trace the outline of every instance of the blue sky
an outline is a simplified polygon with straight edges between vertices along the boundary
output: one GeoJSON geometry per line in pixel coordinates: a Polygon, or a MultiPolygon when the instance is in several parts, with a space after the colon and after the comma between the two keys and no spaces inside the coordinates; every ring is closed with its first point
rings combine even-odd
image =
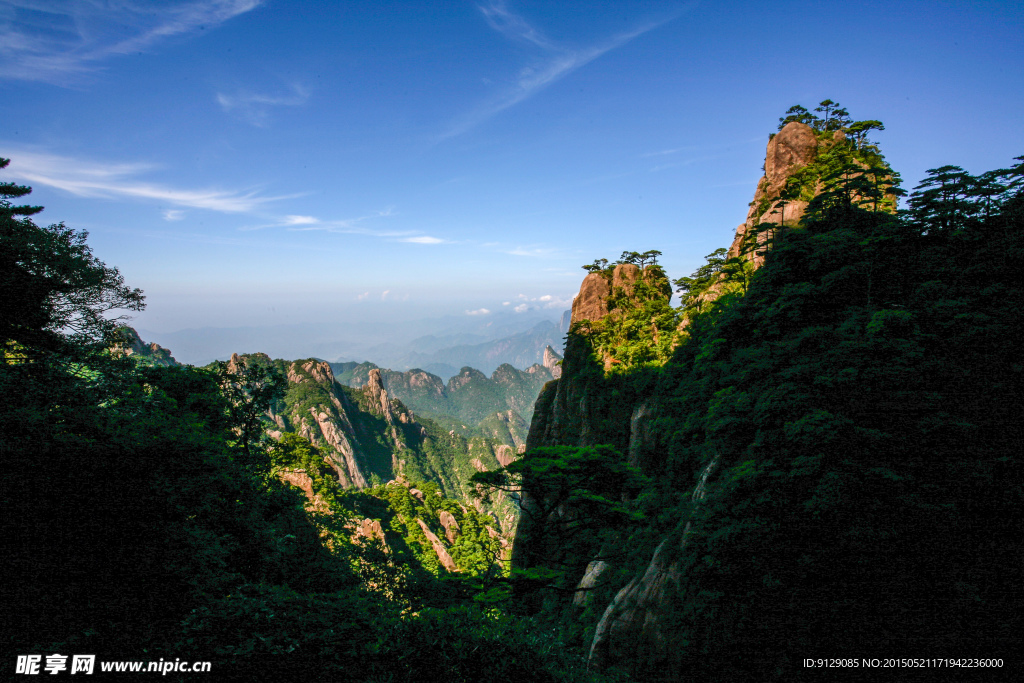
{"type": "Polygon", "coordinates": [[[147,293],[149,308],[137,317],[138,327],[163,331],[209,326],[262,325],[435,314],[488,316],[531,308],[556,314],[567,307],[583,275],[580,265],[627,250],[659,249],[671,277],[690,274],[715,247],[726,246],[748,209],[769,135],[788,106],[834,99],[857,119],[880,119],[887,128],[875,137],[909,189],[932,167],[954,163],[976,173],[1005,165],[1024,152],[1024,10],[1019,2],[558,2],[521,1],[345,3],[243,0],[176,2],[0,1],[0,155],[13,159],[3,178],[31,184],[34,202],[48,207],[37,219],[87,229],[96,254],[147,293]]]}

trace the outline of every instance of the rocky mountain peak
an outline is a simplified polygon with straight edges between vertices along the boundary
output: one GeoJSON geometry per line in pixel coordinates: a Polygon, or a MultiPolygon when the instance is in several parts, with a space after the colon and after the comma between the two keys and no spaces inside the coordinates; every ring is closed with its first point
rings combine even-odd
{"type": "Polygon", "coordinates": [[[329,386],[333,385],[335,381],[335,377],[329,363],[311,359],[301,364],[297,362],[293,363],[288,367],[288,380],[292,383],[300,383],[306,380],[307,375],[315,382],[329,386]]]}
{"type": "Polygon", "coordinates": [[[120,329],[123,341],[114,345],[111,353],[132,357],[144,364],[159,366],[173,366],[180,365],[171,355],[169,350],[155,343],[147,343],[142,340],[136,330],[129,326],[125,326],[120,329]]]}
{"type": "MultiPolygon", "coordinates": [[[[826,189],[827,182],[822,175],[832,155],[839,151],[836,160],[853,155],[853,163],[866,171],[872,167],[887,167],[875,146],[848,137],[846,128],[828,132],[797,121],[790,121],[778,133],[771,136],[766,148],[763,176],[758,183],[745,222],[737,227],[734,240],[728,251],[728,257],[744,257],[757,268],[763,265],[765,254],[764,248],[750,248],[750,241],[757,225],[770,224],[792,227],[802,220],[812,198],[826,189]]],[[[875,203],[876,209],[895,210],[896,197],[887,193],[885,199],[875,203]]],[[[767,238],[768,232],[762,231],[757,237],[757,244],[763,244],[767,238]]],[[[853,177],[860,175],[859,170],[849,174],[853,177]]],[[[854,204],[860,199],[855,195],[854,204]]]]}
{"type": "Polygon", "coordinates": [[[794,121],[789,123],[770,139],[766,150],[764,179],[767,183],[766,195],[777,196],[794,170],[807,165],[815,158],[818,147],[818,140],[813,129],[804,123],[794,121]]]}
{"type": "Polygon", "coordinates": [[[448,392],[454,391],[475,380],[487,380],[487,378],[481,371],[468,367],[463,367],[459,374],[450,378],[447,387],[448,392]]]}
{"type": "Polygon", "coordinates": [[[667,298],[671,298],[671,287],[663,271],[657,265],[643,268],[631,263],[620,263],[606,270],[589,273],[584,279],[579,292],[573,302],[571,322],[575,323],[585,320],[595,321],[603,318],[612,312],[610,300],[621,293],[628,297],[633,297],[637,283],[643,280],[667,298]]]}
{"type": "MultiPolygon", "coordinates": [[[[802,218],[809,202],[797,199],[790,201],[779,210],[764,207],[779,198],[789,179],[795,173],[815,160],[821,145],[832,145],[835,141],[843,139],[842,131],[836,131],[839,135],[826,140],[819,139],[812,127],[800,122],[792,121],[771,137],[767,145],[764,166],[764,175],[758,183],[745,222],[737,227],[734,240],[728,251],[729,258],[742,256],[748,236],[759,223],[795,223],[802,218]]],[[[764,260],[763,252],[756,250],[747,256],[756,268],[761,266],[764,260]]]]}
{"type": "Polygon", "coordinates": [[[641,279],[643,272],[639,266],[629,263],[616,265],[612,272],[612,289],[621,288],[627,295],[631,295],[634,289],[636,282],[641,279]]]}
{"type": "Polygon", "coordinates": [[[611,284],[606,276],[598,271],[587,275],[584,279],[578,295],[573,299],[571,318],[571,323],[576,323],[585,320],[598,320],[604,317],[609,311],[607,299],[611,292],[611,284]]]}
{"type": "Polygon", "coordinates": [[[247,361],[250,359],[254,359],[267,364],[273,363],[268,354],[256,352],[258,353],[244,354],[232,353],[227,365],[227,371],[230,373],[237,373],[243,361],[247,361]]]}
{"type": "Polygon", "coordinates": [[[562,370],[561,365],[563,358],[560,354],[558,354],[550,345],[545,348],[543,356],[543,366],[551,372],[553,378],[556,379],[560,378],[562,370]]]}

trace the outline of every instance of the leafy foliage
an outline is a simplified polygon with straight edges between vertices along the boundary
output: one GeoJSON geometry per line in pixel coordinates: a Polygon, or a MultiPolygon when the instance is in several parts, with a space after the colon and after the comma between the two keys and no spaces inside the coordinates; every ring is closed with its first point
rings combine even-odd
{"type": "Polygon", "coordinates": [[[556,572],[519,576],[564,589],[573,578],[570,567],[560,566],[562,558],[593,554],[597,549],[597,538],[642,520],[644,516],[629,502],[650,483],[639,470],[626,462],[624,457],[611,444],[585,447],[556,446],[538,448],[528,452],[521,458],[498,470],[478,473],[472,477],[483,496],[495,491],[507,492],[521,501],[522,515],[516,538],[525,538],[535,557],[518,559],[519,568],[556,567],[556,572]]]}
{"type": "Polygon", "coordinates": [[[266,438],[264,432],[265,414],[272,404],[283,396],[287,381],[283,374],[274,367],[272,363],[257,356],[238,357],[232,365],[219,361],[213,364],[214,372],[218,375],[221,391],[228,401],[232,420],[236,424],[243,455],[250,463],[255,463],[253,445],[266,438]]]}
{"type": "MultiPolygon", "coordinates": [[[[153,367],[112,356],[104,350],[118,340],[114,307],[142,308],[141,292],[126,289],[116,272],[93,257],[82,234],[57,226],[41,230],[25,218],[39,209],[12,205],[6,200],[26,195],[29,188],[0,184],[0,277],[4,352],[0,364],[0,455],[9,474],[0,486],[5,511],[0,523],[6,546],[0,562],[4,575],[5,643],[9,652],[95,652],[103,659],[173,658],[187,651],[194,659],[210,659],[221,675],[245,680],[307,678],[375,680],[478,680],[483,670],[494,680],[572,681],[601,679],[584,671],[578,649],[567,648],[563,636],[474,601],[480,582],[446,581],[399,564],[377,545],[354,541],[345,527],[359,509],[353,498],[388,509],[391,502],[340,490],[316,446],[291,433],[272,445],[262,439],[264,410],[282,401],[280,367],[269,359],[239,358],[231,368],[153,367]],[[299,490],[277,479],[283,469],[308,475],[314,492],[330,510],[316,512],[299,490]]],[[[467,575],[480,577],[492,571],[494,546],[486,518],[440,496],[436,485],[420,484],[427,495],[423,506],[413,505],[413,515],[446,510],[458,518],[462,535],[451,551],[467,575]]]]}
{"type": "MultiPolygon", "coordinates": [[[[675,343],[676,329],[679,323],[679,313],[670,305],[671,287],[662,267],[653,264],[642,266],[638,277],[633,281],[618,286],[612,276],[614,270],[605,272],[605,276],[614,283],[607,302],[611,313],[601,320],[588,320],[575,323],[571,333],[586,336],[596,352],[604,356],[607,363],[619,370],[651,363],[662,363],[668,358],[675,343]]],[[[638,264],[645,259],[654,260],[660,252],[651,251],[641,255],[634,252],[625,252],[619,264],[628,263],[638,264]]]]}
{"type": "MultiPolygon", "coordinates": [[[[142,310],[144,298],[140,290],[126,287],[119,272],[95,258],[86,242],[88,233],[75,231],[60,223],[43,228],[38,226],[28,217],[41,211],[42,207],[14,206],[7,200],[26,195],[30,189],[5,182],[0,187],[0,237],[4,246],[0,259],[0,338],[5,358],[32,361],[44,355],[70,362],[83,359],[85,355],[96,355],[114,342],[120,318],[109,318],[107,314],[118,309],[142,310]]],[[[0,170],[9,164],[9,159],[0,159],[0,170]]]]}
{"type": "MultiPolygon", "coordinates": [[[[594,622],[619,588],[646,571],[656,547],[669,538],[663,558],[680,579],[676,598],[659,604],[658,622],[678,648],[665,661],[647,660],[641,679],[672,667],[682,676],[747,680],[782,679],[799,670],[801,657],[898,647],[923,654],[937,647],[970,647],[980,652],[1015,652],[1021,633],[1020,542],[1013,527],[1021,507],[1022,371],[1018,352],[1024,291],[1016,274],[1024,254],[1024,206],[1020,165],[973,177],[951,166],[935,170],[910,198],[910,210],[894,215],[872,201],[828,202],[776,241],[744,291],[694,300],[686,335],[667,363],[632,371],[600,384],[569,351],[560,391],[586,398],[585,429],[564,418],[560,439],[606,438],[605,421],[617,426],[620,449],[630,432],[629,411],[643,405],[651,442],[632,453],[652,482],[632,501],[646,519],[606,536],[595,535],[579,556],[532,564],[538,568],[582,567],[594,557],[612,558],[596,589],[594,622]],[[709,473],[705,498],[697,505],[692,495],[701,473],[709,473]]],[[[725,276],[724,252],[715,253],[703,271],[682,282],[686,299],[725,276]]],[[[566,615],[579,613],[565,604],[571,592],[556,603],[566,615]]],[[[863,187],[845,196],[865,198],[863,187]]]]}

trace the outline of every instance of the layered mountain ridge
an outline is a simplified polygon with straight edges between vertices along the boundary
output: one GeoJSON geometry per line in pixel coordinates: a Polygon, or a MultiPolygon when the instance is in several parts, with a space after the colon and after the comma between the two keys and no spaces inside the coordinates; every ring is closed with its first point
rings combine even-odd
{"type": "Polygon", "coordinates": [[[535,363],[522,371],[506,363],[495,369],[489,377],[477,369],[465,366],[445,383],[440,376],[417,368],[405,371],[382,369],[372,363],[345,363],[332,365],[341,383],[351,387],[363,386],[374,371],[379,374],[384,387],[394,396],[418,413],[452,416],[474,426],[494,413],[512,411],[526,420],[532,419],[535,400],[541,388],[560,371],[561,356],[548,345],[543,350],[543,364],[535,363]]]}

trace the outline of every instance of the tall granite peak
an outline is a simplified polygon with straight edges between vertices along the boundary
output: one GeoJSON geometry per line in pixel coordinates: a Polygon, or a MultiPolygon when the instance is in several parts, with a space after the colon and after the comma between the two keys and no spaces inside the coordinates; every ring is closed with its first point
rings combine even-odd
{"type": "MultiPolygon", "coordinates": [[[[874,145],[848,137],[846,129],[820,130],[799,121],[790,121],[777,133],[771,136],[767,145],[762,177],[758,182],[745,222],[737,227],[735,238],[728,251],[728,257],[744,257],[756,268],[762,266],[766,253],[763,247],[768,235],[763,229],[753,240],[757,225],[771,224],[787,228],[797,225],[803,218],[811,201],[827,188],[826,167],[846,155],[845,161],[851,160],[856,170],[847,175],[854,179],[870,168],[887,169],[887,165],[874,145]]],[[[873,208],[894,212],[897,198],[887,189],[883,189],[884,199],[873,208]]],[[[883,188],[891,188],[891,175],[882,173],[875,178],[883,188]]],[[[856,205],[865,198],[854,193],[853,200],[856,205]]]]}
{"type": "MultiPolygon", "coordinates": [[[[651,289],[669,299],[672,290],[661,268],[620,264],[586,274],[572,308],[572,323],[559,378],[546,384],[537,401],[526,444],[528,453],[540,447],[612,445],[647,476],[664,476],[668,446],[662,421],[676,409],[667,394],[646,385],[643,391],[626,390],[621,374],[613,373],[605,338],[616,323],[653,302],[651,289]],[[639,282],[650,277],[652,287],[637,288],[639,282]]],[[[763,265],[771,239],[798,225],[814,198],[836,188],[836,168],[842,169],[842,180],[872,172],[876,188],[887,188],[892,176],[876,147],[846,136],[846,132],[792,121],[770,137],[766,150],[763,177],[759,180],[745,222],[739,225],[727,258],[741,258],[756,270],[763,265]]],[[[597,669],[616,664],[635,672],[658,662],[674,662],[673,640],[678,637],[671,607],[686,580],[682,559],[691,540],[691,526],[685,517],[673,532],[664,534],[646,565],[628,581],[618,578],[618,589],[596,621],[590,661],[597,669]]],[[[511,559],[516,570],[548,565],[568,568],[582,595],[602,595],[590,589],[608,584],[621,562],[607,557],[607,548],[594,547],[589,555],[568,553],[537,523],[534,512],[545,508],[526,490],[521,497],[523,510],[511,559]]],[[[717,457],[698,472],[674,473],[683,491],[692,480],[692,510],[702,507],[708,479],[718,476],[717,457]]],[[[740,286],[722,274],[698,295],[701,301],[711,301],[740,286]]],[[[573,518],[575,510],[555,508],[546,523],[559,524],[573,518]]],[[[844,197],[855,206],[861,203],[855,192],[844,197]]],[[[657,344],[657,330],[651,335],[657,344]]]]}
{"type": "Polygon", "coordinates": [[[554,351],[551,346],[547,346],[544,351],[543,360],[542,364],[551,374],[554,379],[558,379],[561,375],[561,363],[564,357],[554,351]]]}
{"type": "Polygon", "coordinates": [[[766,182],[766,193],[770,196],[777,196],[783,188],[788,178],[796,168],[805,166],[813,160],[817,152],[819,143],[813,129],[806,124],[794,121],[789,123],[780,131],[770,139],[766,149],[764,182],[766,182]]]}
{"type": "Polygon", "coordinates": [[[611,284],[608,279],[603,273],[595,272],[587,275],[584,279],[578,294],[573,300],[571,316],[571,323],[576,323],[586,320],[599,320],[609,313],[607,299],[611,292],[611,284]]]}
{"type": "MultiPolygon", "coordinates": [[[[745,222],[739,225],[728,254],[729,258],[745,255],[744,245],[755,227],[762,223],[797,223],[803,215],[809,202],[798,198],[789,202],[778,211],[773,208],[765,208],[766,204],[772,204],[779,199],[789,179],[794,173],[807,166],[816,158],[820,146],[830,146],[841,137],[836,136],[820,141],[813,128],[801,122],[791,121],[770,139],[767,146],[764,164],[764,175],[758,182],[745,222]]],[[[764,256],[756,250],[748,258],[757,267],[763,264],[764,256]]]]}

